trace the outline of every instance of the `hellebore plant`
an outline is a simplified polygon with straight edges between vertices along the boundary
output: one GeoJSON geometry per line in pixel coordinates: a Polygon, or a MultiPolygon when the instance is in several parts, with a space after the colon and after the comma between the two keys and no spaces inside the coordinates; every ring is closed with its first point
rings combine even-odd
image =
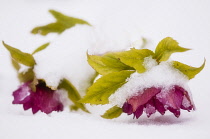
{"type": "Polygon", "coordinates": [[[39,110],[47,114],[51,113],[53,111],[63,111],[63,107],[64,107],[60,99],[60,97],[58,93],[55,92],[58,90],[53,90],[46,86],[45,82],[41,81],[34,87],[36,87],[36,91],[33,91],[30,86],[30,82],[23,83],[17,90],[13,92],[14,99],[12,103],[15,104],[23,104],[24,111],[25,110],[32,109],[33,114],[37,113],[39,110]]]}
{"type": "Polygon", "coordinates": [[[60,90],[62,89],[68,92],[68,97],[74,104],[71,108],[71,109],[76,110],[80,108],[81,109],[86,112],[88,112],[84,106],[84,105],[77,101],[81,98],[78,92],[74,86],[66,79],[62,79],[59,84],[57,88],[50,86],[46,84],[44,79],[37,79],[33,69],[36,64],[33,54],[34,54],[46,48],[49,44],[50,43],[47,43],[37,48],[32,54],[26,53],[23,52],[6,44],[3,41],[3,44],[8,51],[10,52],[11,56],[12,63],[14,67],[17,71],[19,80],[20,80],[21,84],[18,89],[13,92],[14,99],[12,103],[15,104],[22,104],[24,109],[25,110],[32,109],[33,114],[37,113],[39,110],[44,113],[48,114],[54,111],[63,111],[64,107],[63,103],[60,96],[61,94],[60,90]],[[22,72],[20,70],[21,64],[27,66],[27,70],[22,72]]]}
{"type": "Polygon", "coordinates": [[[101,76],[88,90],[86,95],[79,102],[99,105],[110,104],[114,106],[107,111],[102,117],[108,119],[115,118],[126,112],[129,115],[133,114],[137,119],[145,112],[148,117],[149,117],[157,111],[163,116],[167,110],[171,112],[178,118],[180,115],[180,109],[190,111],[195,109],[190,90],[187,84],[187,82],[191,79],[203,69],[205,65],[205,60],[203,65],[197,68],[186,65],[177,61],[173,61],[169,60],[172,53],[179,52],[184,52],[190,50],[179,46],[177,42],[171,38],[167,37],[160,41],[156,48],[155,52],[148,49],[138,49],[132,48],[127,51],[107,53],[103,55],[91,55],[87,54],[89,64],[98,72],[101,76]]]}
{"type": "Polygon", "coordinates": [[[165,94],[162,92],[160,91],[163,89],[159,88],[151,87],[152,88],[147,88],[142,92],[138,92],[139,95],[138,96],[134,96],[128,99],[127,102],[125,102],[122,108],[124,110],[122,111],[128,114],[128,115],[133,114],[137,119],[143,114],[143,110],[145,110],[145,112],[149,118],[153,113],[155,113],[157,110],[160,114],[164,115],[166,110],[168,110],[173,113],[176,117],[179,117],[180,115],[180,109],[186,110],[190,111],[190,110],[194,109],[194,106],[191,99],[190,98],[187,91],[185,91],[182,87],[178,86],[173,86],[172,88],[168,90],[167,94],[165,94]]]}
{"type": "MultiPolygon", "coordinates": [[[[64,107],[63,103],[60,99],[60,89],[66,90],[68,94],[68,98],[75,104],[70,107],[72,111],[80,109],[88,113],[88,111],[83,104],[78,102],[81,98],[79,93],[75,87],[66,79],[62,79],[57,88],[53,87],[46,84],[44,79],[37,79],[33,70],[36,63],[33,55],[38,52],[44,50],[49,44],[49,42],[39,47],[31,54],[22,52],[19,50],[8,45],[3,42],[3,44],[8,51],[10,52],[11,56],[12,63],[14,67],[18,73],[18,77],[21,83],[21,84],[17,90],[13,92],[14,99],[12,103],[15,104],[22,104],[24,109],[25,110],[32,109],[33,114],[37,113],[39,110],[47,114],[51,113],[53,111],[63,111],[64,107]],[[20,70],[21,64],[26,66],[29,68],[25,71],[21,72],[20,70]]],[[[71,28],[77,24],[83,24],[90,25],[89,23],[81,19],[76,18],[65,15],[57,11],[53,10],[48,10],[56,20],[56,21],[43,26],[39,26],[32,29],[31,33],[36,34],[46,35],[50,33],[56,33],[60,34],[67,29],[71,28]]]]}

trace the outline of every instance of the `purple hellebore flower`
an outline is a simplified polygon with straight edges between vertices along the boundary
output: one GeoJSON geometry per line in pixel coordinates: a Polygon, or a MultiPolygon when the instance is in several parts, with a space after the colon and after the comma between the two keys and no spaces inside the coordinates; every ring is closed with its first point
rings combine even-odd
{"type": "Polygon", "coordinates": [[[144,89],[143,92],[138,92],[139,95],[129,98],[124,104],[122,108],[123,108],[123,112],[127,113],[128,115],[133,114],[134,114],[134,119],[136,116],[137,120],[143,113],[143,110],[147,115],[147,117],[149,117],[156,112],[156,109],[161,115],[165,115],[165,111],[169,110],[171,112],[178,118],[180,115],[180,109],[187,110],[187,111],[194,110],[195,108],[193,103],[187,91],[181,87],[177,85],[175,85],[168,90],[167,91],[160,88],[153,87],[144,89]]]}
{"type": "Polygon", "coordinates": [[[39,110],[47,114],[51,113],[53,111],[63,111],[63,105],[61,101],[58,93],[56,93],[56,91],[49,88],[48,88],[44,82],[39,82],[36,86],[36,92],[33,92],[31,88],[30,87],[30,82],[25,82],[27,83],[22,84],[17,90],[13,92],[14,99],[12,103],[15,104],[23,104],[24,111],[29,109],[32,108],[32,110],[33,114],[37,113],[39,110]]]}

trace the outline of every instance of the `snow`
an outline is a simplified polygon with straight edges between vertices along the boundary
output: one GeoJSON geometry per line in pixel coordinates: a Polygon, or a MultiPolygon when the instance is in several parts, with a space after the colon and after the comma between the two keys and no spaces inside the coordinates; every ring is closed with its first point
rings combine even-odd
{"type": "Polygon", "coordinates": [[[172,87],[176,85],[180,86],[186,90],[189,94],[190,96],[190,91],[188,85],[188,78],[182,73],[176,69],[172,67],[172,61],[169,60],[165,62],[165,61],[160,63],[158,66],[156,62],[150,55],[150,57],[146,57],[144,61],[144,64],[147,70],[146,72],[142,73],[135,72],[127,79],[127,83],[126,83],[113,94],[109,97],[109,101],[113,106],[115,105],[119,105],[117,106],[122,107],[126,100],[133,96],[141,95],[139,93],[139,92],[143,92],[144,89],[153,87],[158,88],[162,88],[162,92],[170,92],[166,90],[168,90],[172,88],[172,87]]]}
{"type": "Polygon", "coordinates": [[[90,67],[86,61],[86,53],[87,49],[91,47],[91,45],[93,42],[93,31],[92,27],[85,25],[76,25],[75,27],[69,30],[67,30],[61,35],[54,39],[53,41],[48,47],[45,51],[35,54],[34,56],[38,64],[35,66],[35,70],[37,78],[45,79],[48,85],[53,87],[56,88],[62,78],[67,78],[71,80],[78,88],[84,88],[89,85],[87,84],[83,84],[88,81],[90,75],[94,74],[94,70],[90,67]],[[77,80],[77,78],[81,79],[83,80],[77,80]],[[68,72],[70,71],[75,71],[73,72],[68,72]],[[47,60],[42,60],[45,59],[47,60]]]}
{"type": "Polygon", "coordinates": [[[20,73],[25,73],[31,68],[22,64],[18,64],[20,65],[20,69],[17,71],[20,73]]]}
{"type": "Polygon", "coordinates": [[[39,53],[35,54],[37,75],[41,78],[49,78],[48,83],[56,86],[59,79],[66,75],[67,77],[78,89],[84,96],[84,88],[89,85],[83,83],[93,74],[93,70],[89,67],[85,59],[87,50],[93,49],[95,53],[102,53],[106,51],[126,49],[134,42],[140,40],[142,36],[148,40],[147,48],[154,50],[159,41],[168,36],[172,37],[180,43],[180,46],[194,49],[184,53],[177,53],[172,55],[172,59],[197,67],[201,65],[205,56],[207,61],[204,70],[188,83],[192,94],[196,108],[196,112],[190,112],[182,111],[179,119],[170,114],[163,116],[157,114],[153,115],[148,119],[145,115],[138,119],[131,119],[134,117],[123,114],[118,119],[110,120],[103,119],[99,115],[103,114],[106,109],[110,107],[109,105],[101,106],[87,106],[92,114],[88,114],[81,112],[69,112],[67,107],[64,112],[59,113],[53,112],[50,116],[40,112],[35,115],[32,114],[31,110],[23,111],[22,105],[12,105],[12,91],[16,90],[19,84],[15,71],[12,67],[7,50],[1,44],[0,51],[0,135],[0,139],[9,139],[13,138],[20,139],[43,139],[48,138],[55,139],[60,138],[64,139],[71,138],[98,138],[102,139],[113,138],[119,139],[134,138],[141,138],[184,139],[188,138],[193,139],[201,138],[205,139],[210,137],[209,128],[210,130],[210,112],[209,108],[210,88],[209,84],[210,80],[209,54],[210,48],[210,1],[208,0],[157,0],[155,1],[149,0],[64,0],[57,1],[53,0],[0,0],[0,39],[10,45],[29,53],[39,46],[47,42],[51,42],[51,45],[45,50],[39,53]],[[77,26],[65,32],[61,35],[51,34],[44,37],[39,35],[33,35],[29,33],[33,27],[46,24],[54,21],[53,17],[47,12],[50,9],[54,9],[66,14],[86,20],[91,23],[92,27],[84,26],[77,26]],[[92,29],[94,35],[100,39],[91,40],[92,29]]]}
{"type": "Polygon", "coordinates": [[[144,60],[143,65],[147,71],[151,70],[152,68],[158,65],[157,61],[156,60],[151,57],[153,56],[148,56],[150,57],[145,57],[144,60]]]}

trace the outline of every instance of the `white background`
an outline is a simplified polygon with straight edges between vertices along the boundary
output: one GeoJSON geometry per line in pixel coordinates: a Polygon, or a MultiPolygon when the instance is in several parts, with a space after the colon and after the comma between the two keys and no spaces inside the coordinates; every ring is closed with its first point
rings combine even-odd
{"type": "Polygon", "coordinates": [[[182,115],[178,119],[169,113],[163,117],[157,114],[148,119],[145,115],[137,120],[133,120],[131,116],[124,114],[119,119],[110,120],[106,120],[99,117],[104,111],[106,106],[88,107],[93,114],[92,115],[81,112],[69,112],[67,107],[64,112],[58,113],[55,112],[49,115],[40,112],[33,116],[30,110],[24,111],[21,105],[12,105],[12,93],[19,85],[15,72],[10,63],[9,54],[0,43],[0,139],[40,139],[51,138],[49,139],[86,138],[100,139],[107,138],[149,138],[192,139],[208,139],[210,136],[210,108],[210,91],[210,71],[209,63],[210,55],[210,1],[206,0],[126,0],[39,0],[0,0],[0,40],[4,40],[7,43],[26,52],[31,52],[38,46],[49,41],[53,43],[50,47],[34,56],[37,62],[36,70],[38,77],[47,79],[49,84],[56,84],[60,78],[64,76],[71,80],[74,85],[82,92],[82,88],[86,86],[85,82],[93,72],[86,62],[86,53],[87,49],[102,52],[106,50],[114,50],[124,48],[142,36],[148,39],[148,48],[153,50],[159,41],[168,36],[172,37],[178,41],[182,47],[194,49],[188,52],[173,55],[172,59],[194,66],[201,66],[205,56],[207,61],[204,70],[193,79],[189,83],[193,96],[196,107],[196,111],[190,113],[182,111],[182,115]],[[55,21],[48,12],[49,9],[54,9],[71,16],[77,17],[86,20],[93,25],[93,27],[83,26],[77,26],[65,32],[59,36],[55,34],[51,34],[45,37],[38,35],[33,35],[29,32],[33,27],[46,24],[55,21]],[[96,38],[93,42],[92,35],[96,38]]]}

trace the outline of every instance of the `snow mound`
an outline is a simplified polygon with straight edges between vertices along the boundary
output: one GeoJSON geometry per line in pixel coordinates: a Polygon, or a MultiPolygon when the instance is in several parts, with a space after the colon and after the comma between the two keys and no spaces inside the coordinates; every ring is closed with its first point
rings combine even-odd
{"type": "Polygon", "coordinates": [[[127,99],[138,94],[136,93],[146,88],[155,87],[160,87],[164,89],[161,91],[167,92],[167,88],[168,89],[174,85],[177,85],[182,87],[190,93],[190,92],[189,88],[187,84],[189,80],[188,79],[185,75],[176,69],[172,67],[171,63],[170,61],[162,62],[158,65],[155,60],[150,57],[146,57],[144,63],[145,68],[146,66],[147,71],[141,74],[136,72],[131,75],[130,78],[127,79],[127,83],[125,84],[109,97],[109,100],[112,105],[118,105],[119,107],[123,107],[122,106],[127,99]]]}
{"type": "Polygon", "coordinates": [[[41,79],[45,79],[47,85],[56,88],[62,78],[66,78],[70,80],[76,87],[77,88],[84,88],[88,85],[85,84],[91,75],[94,74],[94,70],[88,65],[86,58],[86,52],[88,48],[90,48],[92,43],[93,37],[92,33],[93,31],[92,27],[85,25],[75,25],[77,26],[71,28],[71,29],[67,30],[60,35],[56,36],[58,37],[52,41],[47,49],[34,55],[34,56],[36,60],[37,64],[34,69],[37,78],[41,79]]]}

